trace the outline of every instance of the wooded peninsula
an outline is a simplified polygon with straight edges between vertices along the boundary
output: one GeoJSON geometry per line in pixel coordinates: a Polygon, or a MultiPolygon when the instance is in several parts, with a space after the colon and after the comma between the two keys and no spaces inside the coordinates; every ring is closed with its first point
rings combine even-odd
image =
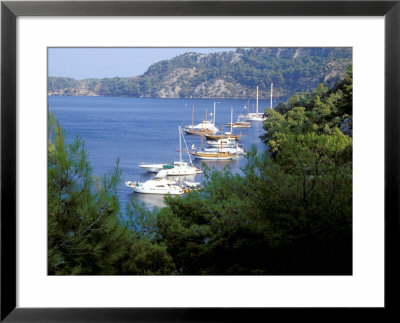
{"type": "Polygon", "coordinates": [[[342,80],[346,69],[352,60],[352,48],[239,48],[234,51],[219,52],[210,54],[186,53],[169,60],[163,60],[150,66],[144,74],[139,76],[76,80],[68,77],[48,77],[48,94],[66,96],[112,96],[135,97],[170,98],[255,98],[255,86],[259,86],[260,98],[266,98],[270,83],[274,82],[274,94],[276,98],[286,98],[294,93],[304,91],[312,91],[320,82],[332,87],[338,79],[342,80]]]}

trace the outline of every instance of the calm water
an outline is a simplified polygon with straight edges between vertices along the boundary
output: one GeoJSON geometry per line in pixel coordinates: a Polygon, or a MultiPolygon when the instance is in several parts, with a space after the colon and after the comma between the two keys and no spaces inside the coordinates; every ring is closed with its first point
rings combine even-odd
{"type": "MultiPolygon", "coordinates": [[[[192,105],[194,105],[194,124],[199,123],[208,114],[213,112],[213,104],[215,100],[209,99],[147,99],[103,97],[49,97],[49,108],[54,114],[66,132],[67,140],[71,141],[77,135],[84,139],[87,153],[95,174],[100,176],[112,170],[119,156],[122,173],[122,180],[118,192],[123,211],[126,203],[134,196],[151,208],[154,206],[163,207],[163,196],[155,195],[137,194],[123,184],[126,180],[139,181],[143,182],[155,176],[145,172],[137,165],[144,162],[149,163],[161,163],[179,160],[179,146],[178,127],[192,124],[192,105]]],[[[238,114],[247,112],[242,108],[249,104],[247,100],[218,99],[216,107],[216,124],[218,128],[230,121],[231,109],[233,107],[233,120],[236,121],[238,114]]],[[[254,144],[260,150],[266,150],[266,145],[262,143],[258,137],[263,133],[261,122],[252,122],[252,128],[233,129],[235,133],[242,133],[241,143],[246,151],[254,144]]],[[[221,170],[226,165],[230,165],[233,172],[240,172],[240,168],[246,163],[246,159],[241,156],[238,160],[228,161],[207,161],[193,160],[194,166],[201,167],[202,162],[221,170]]],[[[193,145],[200,147],[200,137],[196,136],[184,135],[189,148],[193,145]]],[[[264,107],[269,107],[269,100],[259,100],[259,112],[264,107]]],[[[198,175],[187,180],[201,181],[204,175],[198,175]]],[[[251,112],[256,101],[251,99],[249,103],[251,112]]],[[[188,153],[183,153],[183,160],[189,161],[188,153]]]]}

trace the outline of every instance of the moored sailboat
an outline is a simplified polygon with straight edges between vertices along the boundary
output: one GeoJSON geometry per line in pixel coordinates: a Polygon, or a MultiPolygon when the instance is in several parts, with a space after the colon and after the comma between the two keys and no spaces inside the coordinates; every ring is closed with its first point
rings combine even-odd
{"type": "Polygon", "coordinates": [[[217,147],[216,150],[205,150],[207,149],[196,151],[192,151],[189,153],[196,157],[194,158],[205,160],[230,160],[236,157],[237,157],[237,152],[233,152],[225,150],[224,152],[221,140],[219,144],[220,145],[218,149],[217,147]]]}
{"type": "Polygon", "coordinates": [[[206,114],[206,119],[201,121],[202,122],[194,126],[194,105],[192,108],[192,125],[188,125],[182,130],[184,131],[188,134],[199,135],[212,134],[218,132],[219,130],[215,125],[215,102],[214,104],[214,110],[213,121],[208,120],[207,117],[207,111],[206,114]]]}
{"type": "Polygon", "coordinates": [[[232,130],[233,125],[232,121],[233,113],[233,109],[231,109],[231,115],[230,132],[223,132],[223,127],[221,134],[206,134],[205,137],[209,140],[213,140],[228,139],[230,138],[233,139],[237,140],[243,135],[239,134],[237,135],[233,134],[233,128],[232,130]]]}
{"type": "Polygon", "coordinates": [[[231,128],[231,134],[233,131],[232,127],[233,128],[250,128],[252,123],[244,121],[239,121],[239,117],[237,122],[233,122],[232,120],[233,116],[233,109],[231,109],[231,121],[230,123],[226,123],[226,126],[231,128]]]}
{"type": "Polygon", "coordinates": [[[156,178],[160,178],[168,176],[178,176],[193,175],[198,174],[202,172],[201,169],[194,166],[191,159],[190,154],[188,154],[189,159],[190,161],[190,165],[186,162],[183,161],[182,156],[182,144],[181,139],[183,138],[186,148],[187,152],[188,150],[187,145],[182,133],[181,127],[179,125],[179,161],[176,161],[167,168],[162,169],[157,173],[156,178]]]}
{"type": "Polygon", "coordinates": [[[194,151],[196,152],[191,152],[192,155],[196,157],[194,158],[205,160],[230,160],[236,157],[237,155],[227,151],[226,152],[222,151],[213,152],[205,151],[194,151]]]}
{"type": "Polygon", "coordinates": [[[249,112],[248,114],[239,116],[240,118],[246,121],[264,121],[266,120],[266,116],[265,118],[264,113],[259,113],[258,110],[258,85],[256,88],[256,112],[254,113],[249,112]]]}

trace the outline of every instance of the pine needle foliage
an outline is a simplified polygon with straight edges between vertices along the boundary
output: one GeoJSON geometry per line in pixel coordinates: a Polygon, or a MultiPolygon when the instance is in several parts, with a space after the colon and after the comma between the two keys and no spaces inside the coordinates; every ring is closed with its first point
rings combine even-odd
{"type": "Polygon", "coordinates": [[[264,125],[266,132],[263,138],[271,150],[261,154],[254,148],[248,152],[246,165],[242,175],[232,174],[228,168],[222,173],[206,167],[204,191],[190,194],[181,199],[167,198],[168,207],[161,210],[157,219],[159,240],[166,244],[168,252],[173,257],[178,274],[244,275],[259,274],[268,275],[303,274],[307,275],[330,274],[352,274],[352,139],[340,130],[340,123],[347,118],[351,118],[351,66],[343,82],[330,89],[321,84],[311,93],[298,93],[275,110],[268,110],[268,118],[264,125]]]}
{"type": "Polygon", "coordinates": [[[65,134],[51,113],[49,117],[48,148],[48,275],[105,275],[128,274],[170,274],[172,270],[171,260],[164,247],[154,243],[153,239],[149,236],[142,236],[135,230],[136,216],[140,219],[146,217],[146,211],[133,203],[127,215],[127,219],[123,219],[120,210],[120,206],[116,193],[121,174],[118,159],[114,170],[100,178],[94,176],[84,148],[84,142],[77,137],[70,145],[65,142],[65,134]]]}

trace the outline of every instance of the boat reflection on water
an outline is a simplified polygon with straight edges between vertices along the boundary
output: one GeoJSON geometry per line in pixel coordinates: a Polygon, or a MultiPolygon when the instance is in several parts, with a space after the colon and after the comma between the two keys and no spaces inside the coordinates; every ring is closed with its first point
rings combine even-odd
{"type": "Polygon", "coordinates": [[[137,202],[142,203],[148,208],[151,209],[153,209],[153,207],[162,208],[166,206],[165,202],[164,201],[164,197],[167,195],[147,194],[141,194],[140,197],[140,199],[136,197],[137,202]]]}
{"type": "Polygon", "coordinates": [[[238,158],[234,158],[230,160],[196,160],[195,166],[198,162],[199,165],[202,165],[202,167],[207,166],[209,168],[214,168],[220,171],[222,171],[225,166],[233,166],[237,164],[238,162],[238,158]]]}

